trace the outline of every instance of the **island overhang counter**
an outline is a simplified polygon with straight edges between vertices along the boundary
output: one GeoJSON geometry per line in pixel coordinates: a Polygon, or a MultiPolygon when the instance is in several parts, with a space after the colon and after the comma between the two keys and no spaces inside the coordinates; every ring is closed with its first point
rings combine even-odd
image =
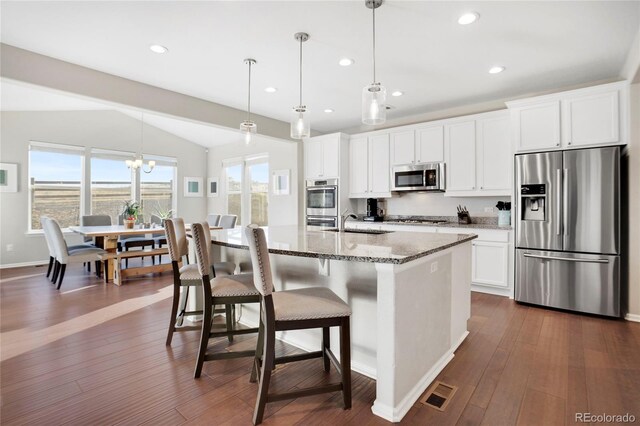
{"type": "MultiPolygon", "coordinates": [[[[477,236],[472,234],[450,234],[395,232],[376,234],[314,230],[296,226],[265,227],[276,291],[315,286],[328,287],[352,307],[351,334],[352,369],[376,380],[376,398],[372,408],[373,413],[392,422],[400,421],[419,397],[453,357],[456,349],[468,335],[467,324],[470,315],[471,241],[477,236]]],[[[242,228],[212,232],[213,257],[234,262],[247,272],[251,270],[249,252],[242,228]]],[[[322,337],[318,329],[282,333],[279,338],[306,351],[316,351],[321,347],[322,337]]],[[[243,306],[241,322],[251,326],[257,325],[259,313],[256,306],[243,306]]],[[[338,333],[332,330],[332,349],[337,353],[338,333]]]]}

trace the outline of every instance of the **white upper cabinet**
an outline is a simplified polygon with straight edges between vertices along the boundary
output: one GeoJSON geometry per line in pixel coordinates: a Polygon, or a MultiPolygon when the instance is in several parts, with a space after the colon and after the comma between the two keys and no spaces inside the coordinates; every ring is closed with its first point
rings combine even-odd
{"type": "Polygon", "coordinates": [[[349,194],[349,198],[382,198],[391,196],[390,189],[390,139],[388,134],[379,134],[371,136],[356,136],[351,138],[349,151],[350,155],[350,162],[349,173],[350,177],[349,194]]]}
{"type": "Polygon", "coordinates": [[[423,163],[440,162],[444,161],[444,125],[437,125],[430,127],[416,130],[416,162],[423,163]]]}
{"type": "Polygon", "coordinates": [[[511,115],[513,145],[516,152],[524,152],[574,148],[628,143],[629,103],[629,84],[624,81],[527,99],[507,102],[511,115]]]}
{"type": "Polygon", "coordinates": [[[415,133],[412,129],[408,131],[396,132],[391,133],[391,165],[401,165],[416,163],[416,146],[415,133]]]}
{"type": "Polygon", "coordinates": [[[390,168],[389,153],[390,147],[388,134],[383,134],[370,137],[369,140],[369,184],[370,196],[375,198],[390,197],[390,168]]]}
{"type": "Polygon", "coordinates": [[[506,115],[497,117],[487,118],[477,120],[476,124],[477,138],[477,183],[480,191],[503,191],[506,196],[511,188],[513,157],[511,147],[509,129],[509,117],[506,115]]]}
{"type": "Polygon", "coordinates": [[[560,146],[560,101],[552,101],[518,108],[512,111],[512,115],[514,130],[514,134],[518,151],[524,151],[552,149],[560,146]]]}
{"type": "Polygon", "coordinates": [[[362,197],[366,197],[368,191],[369,171],[368,148],[368,139],[365,135],[364,137],[352,137],[349,144],[350,164],[349,170],[350,180],[349,190],[351,198],[362,197]]]}
{"type": "Polygon", "coordinates": [[[441,162],[444,161],[444,125],[429,126],[431,127],[391,132],[390,136],[391,150],[391,166],[421,163],[441,162]]]}
{"type": "Polygon", "coordinates": [[[475,169],[476,171],[476,155],[475,151],[476,141],[475,120],[445,125],[445,144],[446,192],[463,191],[471,191],[475,190],[476,182],[475,169]]]}
{"type": "Polygon", "coordinates": [[[340,151],[341,145],[344,135],[337,133],[333,134],[320,136],[308,139],[304,141],[304,153],[305,175],[305,179],[315,179],[340,178],[340,164],[341,158],[340,151]]]}
{"type": "Polygon", "coordinates": [[[567,146],[574,146],[612,143],[616,143],[620,141],[619,133],[619,93],[616,89],[603,93],[574,97],[564,101],[564,115],[566,119],[564,129],[564,140],[567,146]]]}

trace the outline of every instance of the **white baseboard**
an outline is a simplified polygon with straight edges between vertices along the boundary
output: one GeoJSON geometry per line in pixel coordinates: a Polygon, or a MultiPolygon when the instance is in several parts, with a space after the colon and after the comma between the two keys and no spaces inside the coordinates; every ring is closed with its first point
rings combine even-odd
{"type": "Polygon", "coordinates": [[[635,322],[640,322],[640,315],[636,314],[627,313],[625,316],[625,320],[635,322]]]}
{"type": "Polygon", "coordinates": [[[503,288],[484,286],[471,283],[471,291],[484,293],[494,295],[506,297],[512,299],[514,298],[512,290],[507,288],[503,288]]]}
{"type": "Polygon", "coordinates": [[[39,261],[23,262],[7,264],[0,265],[0,269],[6,269],[22,267],[37,266],[47,265],[48,264],[48,260],[43,260],[45,261],[39,261]]]}

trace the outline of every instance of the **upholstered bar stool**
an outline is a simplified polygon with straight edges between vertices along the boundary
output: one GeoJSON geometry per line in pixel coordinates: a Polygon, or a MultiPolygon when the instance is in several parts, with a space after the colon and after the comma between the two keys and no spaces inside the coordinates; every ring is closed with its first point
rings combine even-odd
{"type": "Polygon", "coordinates": [[[202,281],[203,297],[203,316],[201,340],[194,375],[195,379],[200,377],[204,362],[220,359],[226,359],[250,356],[255,356],[255,350],[243,351],[232,351],[208,352],[208,343],[211,338],[259,332],[257,328],[235,330],[227,317],[227,331],[212,332],[212,314],[214,305],[223,305],[251,303],[260,303],[260,296],[253,283],[253,274],[240,274],[225,276],[219,276],[211,278],[210,252],[211,238],[210,228],[207,222],[192,224],[192,230],[199,273],[202,281]]]}
{"type": "Polygon", "coordinates": [[[273,282],[267,245],[263,229],[251,225],[244,230],[249,244],[254,273],[255,285],[261,296],[261,316],[258,343],[251,379],[254,383],[259,376],[259,385],[253,420],[256,425],[262,422],[266,403],[329,392],[342,391],[345,410],[351,408],[350,332],[350,320],[351,310],[348,305],[329,289],[321,287],[315,287],[273,292],[273,282]],[[341,374],[341,383],[312,387],[279,394],[269,393],[270,378],[275,364],[304,360],[313,358],[323,358],[324,371],[329,371],[330,361],[341,374]],[[312,328],[323,328],[323,342],[321,351],[275,358],[275,331],[301,330],[312,328]],[[339,364],[330,349],[330,338],[329,327],[340,326],[340,351],[341,361],[339,364]]]}
{"type": "MultiPolygon", "coordinates": [[[[186,311],[186,305],[190,287],[201,287],[202,282],[197,263],[189,264],[188,247],[185,224],[182,218],[165,220],[165,234],[172,265],[174,281],[172,309],[166,344],[171,345],[173,333],[177,331],[202,330],[202,326],[176,327],[176,325],[181,326],[185,316],[194,315],[201,315],[204,311],[186,311]]],[[[230,261],[212,264],[211,276],[222,275],[232,275],[235,269],[235,264],[230,261]]],[[[227,325],[232,321],[228,318],[227,325]]]]}

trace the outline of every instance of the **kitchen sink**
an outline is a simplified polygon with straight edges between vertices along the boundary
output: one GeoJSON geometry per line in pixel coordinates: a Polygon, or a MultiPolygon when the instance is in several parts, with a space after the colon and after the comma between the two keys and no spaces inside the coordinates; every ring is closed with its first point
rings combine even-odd
{"type": "Polygon", "coordinates": [[[379,230],[355,229],[346,229],[342,230],[334,229],[326,229],[325,232],[341,232],[348,233],[369,234],[385,234],[394,232],[395,231],[379,230]]]}

